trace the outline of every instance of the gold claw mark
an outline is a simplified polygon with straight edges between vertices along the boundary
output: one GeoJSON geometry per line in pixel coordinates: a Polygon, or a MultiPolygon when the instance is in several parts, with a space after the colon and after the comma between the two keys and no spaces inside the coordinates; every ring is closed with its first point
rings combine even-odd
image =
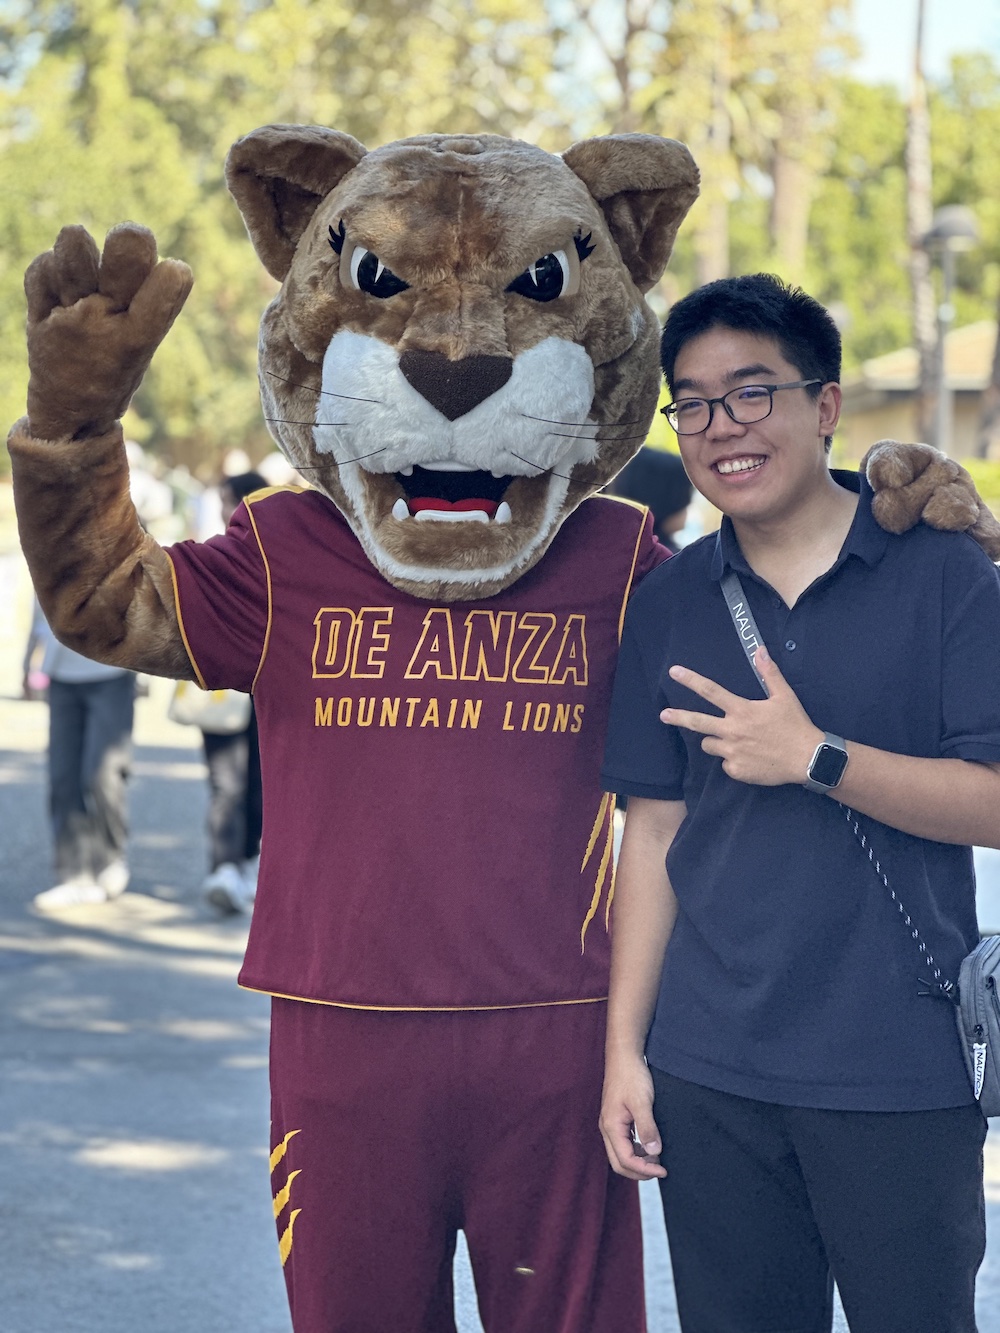
{"type": "Polygon", "coordinates": [[[615,896],[616,880],[616,870],[613,866],[611,874],[611,879],[608,894],[606,900],[605,923],[606,931],[610,931],[610,917],[612,905],[615,896]]]}
{"type": "Polygon", "coordinates": [[[301,1131],[295,1130],[286,1134],[282,1142],[276,1145],[270,1155],[270,1171],[273,1172],[275,1168],[285,1155],[290,1140],[301,1131]]]}
{"type": "Polygon", "coordinates": [[[600,803],[598,812],[581,866],[581,875],[586,868],[596,846],[607,812],[609,804],[612,798],[610,793],[605,793],[600,803]]]}
{"type": "Polygon", "coordinates": [[[534,1275],[535,1270],[529,1267],[517,1266],[514,1271],[517,1275],[534,1275]]]}
{"type": "Polygon", "coordinates": [[[292,1183],[297,1175],[301,1173],[299,1169],[290,1174],[285,1185],[278,1193],[273,1196],[273,1208],[275,1220],[280,1214],[289,1202],[290,1194],[292,1183]]]}
{"type": "MultiPolygon", "coordinates": [[[[586,867],[596,846],[602,825],[606,819],[605,843],[599,867],[593,896],[581,929],[581,953],[585,952],[585,937],[590,924],[597,912],[607,873],[613,856],[614,830],[613,820],[614,798],[610,793],[604,795],[581,869],[581,874],[586,867]]],[[[614,883],[614,871],[612,867],[606,925],[609,921],[610,907],[610,895],[613,891],[614,883]]]]}
{"type": "Polygon", "coordinates": [[[282,1265],[284,1266],[288,1258],[292,1248],[293,1238],[293,1229],[296,1220],[302,1210],[297,1208],[291,1214],[286,1228],[280,1237],[279,1246],[279,1253],[282,1265]]]}

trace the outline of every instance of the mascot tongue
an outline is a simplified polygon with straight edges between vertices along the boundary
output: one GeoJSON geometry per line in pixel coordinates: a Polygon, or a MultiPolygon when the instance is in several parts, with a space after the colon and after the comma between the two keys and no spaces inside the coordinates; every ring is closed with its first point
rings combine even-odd
{"type": "Polygon", "coordinates": [[[498,501],[476,498],[465,498],[453,502],[442,498],[427,497],[411,498],[407,503],[412,514],[427,510],[461,512],[483,511],[491,518],[495,516],[498,506],[498,501]]]}

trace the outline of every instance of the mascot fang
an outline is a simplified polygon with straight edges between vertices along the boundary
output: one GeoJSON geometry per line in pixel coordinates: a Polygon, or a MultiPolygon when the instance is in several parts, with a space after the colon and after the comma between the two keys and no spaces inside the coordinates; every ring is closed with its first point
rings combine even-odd
{"type": "MultiPolygon", "coordinates": [[[[611,799],[599,787],[603,734],[625,603],[639,580],[664,557],[643,509],[596,494],[639,447],[658,398],[657,327],[642,295],[658,280],[697,188],[697,169],[681,144],[629,134],[581,142],[559,157],[495,136],[422,136],[369,152],[347,135],[316,127],[268,126],[236,143],[227,176],[260,259],[282,287],[261,321],[259,369],[265,414],[274,437],[311,487],[257,493],[238,510],[225,536],[163,550],[139,528],[131,503],[119,420],[191,286],[185,265],[158,258],[151,234],[129,223],[110,232],[102,255],[83,228],[68,227],[28,271],[29,410],[9,440],[23,544],[44,611],[63,642],[103,662],[254,693],[261,742],[266,834],[242,985],[272,994],[272,1187],[295,1333],[446,1333],[454,1328],[450,1267],[458,1228],[466,1231],[486,1333],[636,1333],[645,1327],[636,1187],[610,1172],[597,1129],[613,883],[611,799]]],[[[995,540],[996,530],[958,467],[929,452],[886,445],[871,470],[886,525],[901,531],[922,514],[995,540]]]]}

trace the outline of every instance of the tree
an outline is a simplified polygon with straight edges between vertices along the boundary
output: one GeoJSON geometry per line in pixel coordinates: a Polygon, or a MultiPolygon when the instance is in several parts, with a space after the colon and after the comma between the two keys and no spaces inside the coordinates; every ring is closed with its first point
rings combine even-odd
{"type": "Polygon", "coordinates": [[[938,358],[935,307],[929,253],[924,240],[931,229],[933,216],[930,115],[922,64],[924,17],[924,0],[918,0],[917,22],[911,94],[907,123],[906,159],[907,175],[907,210],[913,341],[918,353],[919,366],[916,405],[917,430],[921,439],[936,442],[936,412],[943,370],[938,358]]]}
{"type": "Polygon", "coordinates": [[[208,471],[225,450],[239,443],[257,457],[269,447],[256,398],[256,322],[275,288],[251,252],[240,218],[224,187],[223,160],[231,141],[260,124],[277,121],[314,122],[342,128],[371,146],[402,135],[431,130],[518,132],[565,141],[546,89],[556,38],[543,14],[523,0],[365,0],[171,0],[25,0],[4,10],[8,60],[0,68],[0,145],[9,186],[0,202],[0,301],[0,400],[9,420],[23,411],[25,379],[21,274],[34,255],[51,245],[61,224],[82,222],[98,236],[126,217],[151,226],[163,252],[191,262],[197,280],[187,307],[159,352],[127,418],[126,429],[145,444],[208,471]]]}

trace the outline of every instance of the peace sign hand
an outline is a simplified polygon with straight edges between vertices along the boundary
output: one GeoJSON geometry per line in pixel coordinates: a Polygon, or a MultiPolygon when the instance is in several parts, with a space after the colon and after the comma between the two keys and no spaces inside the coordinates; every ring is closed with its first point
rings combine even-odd
{"type": "Polygon", "coordinates": [[[796,696],[762,645],[755,657],[770,696],[765,700],[751,700],[735,695],[712,680],[681,666],[670,667],[670,677],[724,712],[722,718],[683,709],[668,708],[659,713],[662,722],[704,735],[701,746],[705,753],[722,758],[723,771],[732,779],[753,785],[803,784],[813,753],[825,736],[810,720],[796,696]]]}

